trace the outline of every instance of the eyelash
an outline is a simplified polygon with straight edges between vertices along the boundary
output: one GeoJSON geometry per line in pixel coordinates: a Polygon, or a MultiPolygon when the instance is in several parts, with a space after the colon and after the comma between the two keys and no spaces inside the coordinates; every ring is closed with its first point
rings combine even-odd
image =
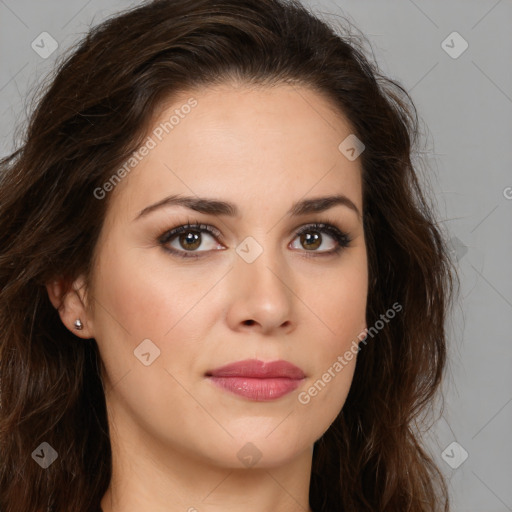
{"type": "MultiPolygon", "coordinates": [[[[204,256],[200,252],[210,252],[208,251],[184,251],[171,249],[165,245],[178,235],[190,231],[194,231],[207,232],[216,238],[222,238],[220,231],[214,227],[203,223],[188,223],[164,232],[157,240],[165,251],[172,254],[185,259],[191,258],[196,259],[204,256]],[[200,254],[193,254],[196,252],[200,254]]],[[[295,232],[295,237],[299,236],[309,231],[317,231],[326,233],[334,239],[338,244],[336,248],[329,251],[306,251],[305,257],[321,257],[337,255],[345,248],[349,246],[352,240],[349,235],[330,223],[319,222],[306,225],[295,232]]]]}

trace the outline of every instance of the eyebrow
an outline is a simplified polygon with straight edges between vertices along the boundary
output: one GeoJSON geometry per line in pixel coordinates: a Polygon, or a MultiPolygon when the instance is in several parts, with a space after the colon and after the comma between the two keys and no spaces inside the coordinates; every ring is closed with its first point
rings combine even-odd
{"type": "MultiPolygon", "coordinates": [[[[240,212],[237,206],[233,203],[213,199],[194,196],[171,195],[141,210],[135,218],[134,221],[146,216],[150,213],[161,208],[171,206],[182,206],[201,213],[221,216],[240,217],[240,212]]],[[[344,195],[331,195],[329,196],[306,199],[294,203],[287,213],[288,216],[298,216],[325,211],[335,206],[341,205],[347,207],[356,213],[360,220],[361,214],[354,202],[344,195]]]]}

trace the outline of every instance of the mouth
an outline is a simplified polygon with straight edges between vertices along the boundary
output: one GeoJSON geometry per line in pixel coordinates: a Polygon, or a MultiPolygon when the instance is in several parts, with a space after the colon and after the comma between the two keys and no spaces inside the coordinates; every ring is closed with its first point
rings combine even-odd
{"type": "Polygon", "coordinates": [[[306,376],[300,368],[284,360],[268,362],[252,359],[237,362],[206,372],[205,376],[214,384],[224,390],[254,401],[269,401],[277,399],[293,391],[302,383],[306,376]]]}

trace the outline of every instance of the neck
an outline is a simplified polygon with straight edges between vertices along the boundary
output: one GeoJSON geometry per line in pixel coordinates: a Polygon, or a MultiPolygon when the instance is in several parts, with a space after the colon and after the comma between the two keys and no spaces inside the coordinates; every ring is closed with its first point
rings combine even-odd
{"type": "Polygon", "coordinates": [[[178,447],[165,447],[145,438],[143,443],[138,437],[120,439],[113,436],[111,430],[112,458],[112,478],[108,489],[101,502],[102,512],[185,512],[227,512],[245,510],[253,512],[311,512],[309,505],[309,485],[311,473],[312,452],[310,448],[280,465],[247,468],[233,467],[220,467],[211,461],[183,451],[178,447]]]}

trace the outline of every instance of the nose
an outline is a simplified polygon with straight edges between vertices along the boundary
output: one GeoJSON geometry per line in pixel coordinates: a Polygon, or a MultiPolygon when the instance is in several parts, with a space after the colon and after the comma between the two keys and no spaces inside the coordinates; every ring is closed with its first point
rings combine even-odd
{"type": "Polygon", "coordinates": [[[236,256],[233,270],[229,273],[230,285],[229,299],[230,303],[227,320],[231,329],[240,331],[245,330],[256,331],[262,334],[281,334],[290,332],[294,327],[295,322],[292,317],[295,297],[293,290],[293,279],[282,260],[275,253],[268,250],[264,250],[254,261],[249,262],[242,257],[236,256]]]}

